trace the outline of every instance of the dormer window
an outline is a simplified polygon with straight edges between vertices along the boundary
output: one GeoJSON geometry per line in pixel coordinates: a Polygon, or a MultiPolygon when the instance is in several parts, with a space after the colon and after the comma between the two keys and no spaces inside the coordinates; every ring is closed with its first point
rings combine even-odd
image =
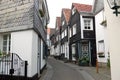
{"type": "Polygon", "coordinates": [[[62,27],[65,23],[65,22],[64,20],[62,23],[62,27]]]}
{"type": "Polygon", "coordinates": [[[93,23],[92,19],[86,18],[82,20],[84,20],[84,29],[87,30],[93,30],[93,23]]]}
{"type": "Polygon", "coordinates": [[[76,11],[76,9],[74,7],[72,10],[72,15],[74,15],[76,11]]]}
{"type": "Polygon", "coordinates": [[[76,33],[76,24],[74,24],[73,27],[73,35],[77,34],[76,33]]]}

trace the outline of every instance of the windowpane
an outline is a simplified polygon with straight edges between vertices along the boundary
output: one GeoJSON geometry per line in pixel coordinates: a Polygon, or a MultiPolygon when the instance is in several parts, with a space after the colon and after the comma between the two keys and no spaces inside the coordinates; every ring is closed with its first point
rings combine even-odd
{"type": "Polygon", "coordinates": [[[90,29],[90,27],[87,28],[90,29]]]}
{"type": "Polygon", "coordinates": [[[3,45],[7,45],[7,41],[3,41],[3,45]]]}
{"type": "Polygon", "coordinates": [[[91,20],[90,19],[86,20],[85,18],[84,23],[84,29],[92,29],[90,28],[91,26],[91,20]]]}
{"type": "Polygon", "coordinates": [[[3,47],[3,51],[6,52],[7,51],[7,47],[3,47]]]}
{"type": "Polygon", "coordinates": [[[7,40],[7,35],[4,35],[3,38],[3,40],[7,40]]]}
{"type": "Polygon", "coordinates": [[[7,53],[11,50],[10,49],[11,37],[10,35],[4,35],[3,38],[3,51],[7,53]]]}

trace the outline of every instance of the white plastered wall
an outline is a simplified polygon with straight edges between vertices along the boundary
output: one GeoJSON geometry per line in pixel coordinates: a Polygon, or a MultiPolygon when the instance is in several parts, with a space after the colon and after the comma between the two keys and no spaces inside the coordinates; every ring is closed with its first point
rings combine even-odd
{"type": "Polygon", "coordinates": [[[96,28],[96,40],[97,52],[97,56],[98,62],[101,62],[106,63],[108,58],[108,51],[109,53],[108,48],[107,39],[107,35],[106,26],[102,26],[100,23],[104,20],[104,10],[102,10],[102,11],[98,13],[95,17],[95,22],[96,26],[95,24],[96,28]],[[99,51],[98,47],[99,49],[99,43],[97,42],[102,40],[104,40],[104,51],[105,57],[100,58],[98,55],[99,51]]]}
{"type": "Polygon", "coordinates": [[[111,76],[112,80],[120,80],[120,62],[119,64],[120,60],[120,35],[119,37],[120,33],[120,15],[119,13],[117,17],[114,13],[113,15],[113,11],[115,10],[110,9],[110,7],[108,5],[107,0],[104,0],[105,4],[105,12],[107,20],[107,27],[108,35],[109,39],[108,37],[109,41],[108,39],[109,43],[110,48],[109,46],[110,55],[111,69],[111,76]]]}
{"type": "Polygon", "coordinates": [[[38,48],[37,50],[38,46],[37,43],[38,45],[38,35],[32,30],[28,30],[26,31],[12,32],[11,35],[11,52],[14,53],[18,54],[22,59],[28,61],[28,77],[30,77],[34,76],[37,72],[37,56],[38,48]]]}

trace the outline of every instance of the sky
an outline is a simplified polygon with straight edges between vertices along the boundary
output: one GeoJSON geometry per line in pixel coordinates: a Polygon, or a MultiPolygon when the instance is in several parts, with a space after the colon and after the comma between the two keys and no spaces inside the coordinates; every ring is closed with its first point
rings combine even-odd
{"type": "Polygon", "coordinates": [[[56,17],[61,17],[61,12],[62,8],[67,8],[71,9],[71,7],[72,3],[76,3],[89,4],[93,5],[93,0],[47,0],[48,7],[50,19],[50,24],[49,22],[48,27],[53,28],[55,28],[55,23],[56,17]]]}

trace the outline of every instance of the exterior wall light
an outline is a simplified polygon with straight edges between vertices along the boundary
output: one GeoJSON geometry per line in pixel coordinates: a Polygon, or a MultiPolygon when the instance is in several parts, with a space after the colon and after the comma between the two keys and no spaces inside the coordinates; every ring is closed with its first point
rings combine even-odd
{"type": "Polygon", "coordinates": [[[120,12],[118,10],[120,7],[120,0],[107,0],[109,7],[114,10],[113,14],[116,14],[117,17],[119,13],[120,15],[120,12]]]}

